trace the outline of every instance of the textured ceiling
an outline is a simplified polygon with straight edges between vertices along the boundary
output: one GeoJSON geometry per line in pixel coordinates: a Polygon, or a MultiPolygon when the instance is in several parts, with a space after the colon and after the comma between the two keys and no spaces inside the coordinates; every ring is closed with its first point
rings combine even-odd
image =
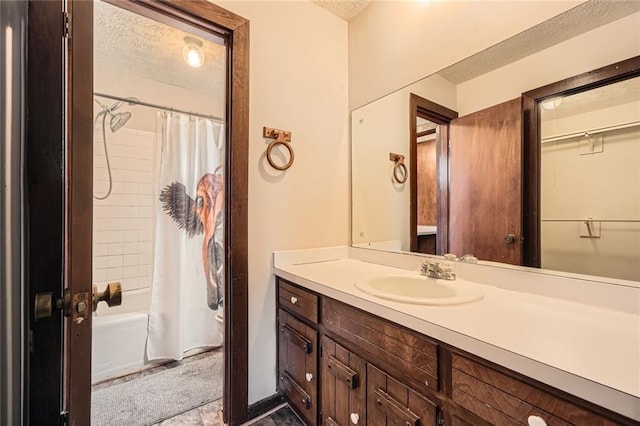
{"type": "Polygon", "coordinates": [[[225,67],[226,48],[221,44],[194,36],[203,42],[202,48],[205,56],[204,64],[199,68],[191,68],[183,59],[182,50],[185,44],[184,37],[193,35],[97,0],[94,4],[94,64],[98,67],[107,67],[122,72],[136,75],[180,87],[217,96],[224,96],[224,84],[219,83],[226,81],[225,67]]]}
{"type": "Polygon", "coordinates": [[[333,14],[347,21],[353,18],[366,8],[370,4],[372,0],[312,0],[312,2],[327,10],[333,14]]]}
{"type": "Polygon", "coordinates": [[[461,83],[511,63],[576,36],[636,12],[640,11],[640,1],[636,0],[629,1],[625,0],[614,1],[608,0],[591,0],[580,5],[508,39],[442,70],[438,74],[455,84],[461,83]]]}
{"type": "Polygon", "coordinates": [[[542,109],[542,122],[550,121],[587,113],[594,111],[604,111],[616,106],[637,103],[640,98],[640,77],[637,77],[612,84],[564,97],[558,107],[552,110],[548,110],[542,109]]]}

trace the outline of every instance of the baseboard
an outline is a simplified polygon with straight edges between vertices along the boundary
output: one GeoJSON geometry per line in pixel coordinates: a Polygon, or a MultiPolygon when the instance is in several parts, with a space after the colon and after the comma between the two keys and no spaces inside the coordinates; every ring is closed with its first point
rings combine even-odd
{"type": "Polygon", "coordinates": [[[248,420],[253,419],[273,409],[285,402],[284,396],[276,392],[275,394],[249,405],[247,414],[248,420]]]}

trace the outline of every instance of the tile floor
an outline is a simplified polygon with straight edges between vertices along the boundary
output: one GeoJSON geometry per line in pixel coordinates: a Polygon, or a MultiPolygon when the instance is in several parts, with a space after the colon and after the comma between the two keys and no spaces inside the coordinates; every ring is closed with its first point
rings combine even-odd
{"type": "MultiPolygon", "coordinates": [[[[151,426],[224,426],[221,419],[222,399],[218,399],[160,422],[151,426]]],[[[284,405],[273,410],[269,413],[247,423],[242,426],[305,426],[288,405],[284,405]]],[[[126,376],[92,385],[93,391],[150,375],[169,368],[173,368],[181,363],[177,361],[161,365],[126,376]]],[[[206,352],[185,359],[183,362],[190,362],[212,355],[206,352]]]]}

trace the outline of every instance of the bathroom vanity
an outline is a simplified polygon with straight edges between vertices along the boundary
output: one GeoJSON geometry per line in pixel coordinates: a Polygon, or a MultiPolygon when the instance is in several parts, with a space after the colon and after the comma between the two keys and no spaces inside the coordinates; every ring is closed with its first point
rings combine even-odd
{"type": "MultiPolygon", "coordinates": [[[[566,354],[555,355],[559,361],[555,365],[546,358],[543,350],[526,353],[525,346],[507,340],[539,341],[537,346],[548,345],[538,333],[548,325],[533,326],[525,319],[510,316],[516,311],[521,316],[554,315],[554,308],[577,310],[564,315],[576,315],[582,307],[534,295],[483,285],[484,299],[466,305],[444,306],[418,306],[383,300],[359,291],[352,283],[361,277],[399,272],[398,268],[352,259],[319,258],[317,262],[303,255],[297,264],[284,265],[293,258],[274,261],[277,287],[278,325],[278,388],[308,425],[520,425],[639,425],[640,399],[627,393],[626,382],[613,389],[580,374],[579,370],[567,371],[560,359],[568,353],[574,364],[591,363],[591,356],[584,353],[580,335],[566,336],[566,343],[549,343],[550,347],[562,347],[566,354]],[[531,300],[541,301],[552,309],[538,314],[529,311],[531,300]],[[481,329],[496,319],[503,324],[499,330],[489,330],[484,335],[481,329]],[[497,312],[507,298],[512,298],[513,311],[497,312]],[[506,343],[491,340],[490,334],[498,336],[506,343]],[[514,334],[513,328],[527,327],[514,334]],[[487,309],[483,318],[478,313],[487,309]]],[[[627,364],[632,388],[640,360],[627,364]]],[[[569,331],[570,326],[560,325],[559,335],[547,338],[554,339],[569,331]]],[[[598,331],[594,329],[593,344],[598,342],[598,331]]],[[[591,355],[600,350],[593,346],[591,355]]],[[[538,317],[529,319],[540,324],[538,317]]]]}

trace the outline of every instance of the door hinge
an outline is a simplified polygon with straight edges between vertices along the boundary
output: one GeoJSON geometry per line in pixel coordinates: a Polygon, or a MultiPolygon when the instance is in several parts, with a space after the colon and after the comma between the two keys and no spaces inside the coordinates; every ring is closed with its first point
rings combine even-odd
{"type": "Polygon", "coordinates": [[[63,38],[67,38],[67,39],[71,38],[71,27],[72,23],[70,14],[66,12],[63,12],[63,38]]]}
{"type": "Polygon", "coordinates": [[[63,411],[60,413],[61,421],[61,426],[65,426],[68,425],[68,411],[63,411]]]}

